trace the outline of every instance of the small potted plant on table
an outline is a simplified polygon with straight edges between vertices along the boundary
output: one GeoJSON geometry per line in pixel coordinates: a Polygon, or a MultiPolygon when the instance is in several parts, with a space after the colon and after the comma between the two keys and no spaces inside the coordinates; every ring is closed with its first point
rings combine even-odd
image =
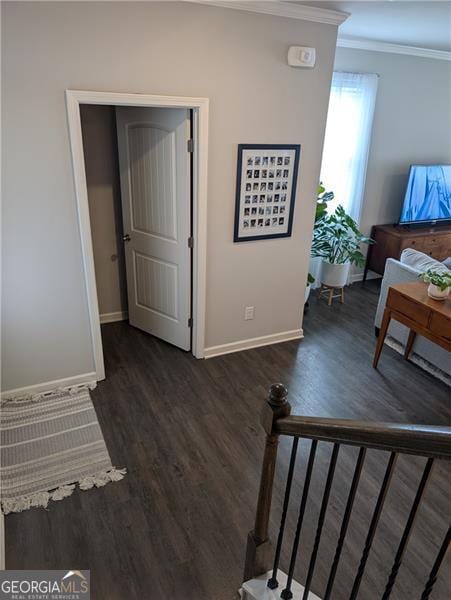
{"type": "Polygon", "coordinates": [[[428,292],[428,296],[436,300],[445,300],[449,294],[451,286],[451,273],[443,271],[438,271],[433,269],[429,269],[420,275],[423,281],[429,284],[427,292],[428,292]]]}

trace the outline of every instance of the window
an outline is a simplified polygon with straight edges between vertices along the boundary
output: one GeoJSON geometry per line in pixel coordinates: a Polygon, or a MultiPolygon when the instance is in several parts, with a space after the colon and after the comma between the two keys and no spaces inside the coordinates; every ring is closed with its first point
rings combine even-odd
{"type": "Polygon", "coordinates": [[[378,76],[374,74],[366,74],[339,72],[334,72],[331,89],[324,146],[321,170],[321,179],[327,190],[334,191],[335,197],[329,205],[329,213],[340,204],[344,207],[347,213],[359,223],[363,198],[367,162],[378,82],[378,76]]]}

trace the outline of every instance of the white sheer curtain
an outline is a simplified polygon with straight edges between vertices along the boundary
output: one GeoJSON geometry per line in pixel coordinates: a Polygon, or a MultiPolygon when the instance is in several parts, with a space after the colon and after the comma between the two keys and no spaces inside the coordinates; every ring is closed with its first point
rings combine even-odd
{"type": "Polygon", "coordinates": [[[334,191],[335,199],[329,206],[329,212],[333,211],[340,203],[349,215],[359,223],[361,214],[367,164],[378,81],[377,74],[367,74],[340,72],[334,72],[332,82],[321,170],[321,180],[328,190],[334,191]]]}
{"type": "MultiPolygon", "coordinates": [[[[349,215],[359,224],[361,215],[367,164],[378,82],[378,75],[372,74],[334,72],[332,82],[328,112],[320,178],[327,191],[333,191],[335,195],[334,201],[328,203],[328,211],[332,213],[340,203],[349,215]]],[[[316,280],[315,287],[320,284],[320,261],[314,258],[310,264],[310,271],[316,280]]]]}

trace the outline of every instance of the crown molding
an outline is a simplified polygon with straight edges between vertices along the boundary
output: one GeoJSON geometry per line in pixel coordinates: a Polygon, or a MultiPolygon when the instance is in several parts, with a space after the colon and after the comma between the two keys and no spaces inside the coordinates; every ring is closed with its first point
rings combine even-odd
{"type": "Polygon", "coordinates": [[[451,61],[451,52],[411,46],[384,42],[361,38],[355,38],[339,36],[337,40],[337,46],[339,47],[372,51],[389,53],[414,56],[439,60],[451,61]]]}
{"type": "Polygon", "coordinates": [[[261,1],[257,0],[253,1],[229,0],[185,0],[185,1],[225,8],[284,17],[339,26],[349,17],[349,13],[303,5],[294,4],[290,2],[265,0],[261,1]]]}

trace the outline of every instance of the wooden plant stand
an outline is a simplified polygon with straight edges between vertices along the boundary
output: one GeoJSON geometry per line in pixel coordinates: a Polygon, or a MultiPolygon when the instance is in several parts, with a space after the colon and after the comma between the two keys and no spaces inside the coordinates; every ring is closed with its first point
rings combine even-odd
{"type": "Polygon", "coordinates": [[[328,296],[328,306],[331,306],[333,298],[340,298],[340,302],[344,305],[344,287],[338,288],[333,287],[323,284],[322,283],[318,293],[318,298],[321,298],[323,295],[328,296]],[[333,294],[335,290],[339,290],[337,294],[333,294]]]}

